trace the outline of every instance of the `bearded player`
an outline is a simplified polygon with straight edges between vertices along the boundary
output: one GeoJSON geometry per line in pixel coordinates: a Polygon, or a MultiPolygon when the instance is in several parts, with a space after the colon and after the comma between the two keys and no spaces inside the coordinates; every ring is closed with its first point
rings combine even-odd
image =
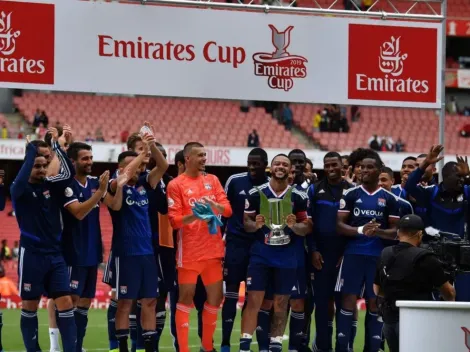
{"type": "Polygon", "coordinates": [[[210,234],[214,229],[213,223],[214,219],[202,220],[195,215],[193,207],[198,203],[204,203],[210,206],[214,214],[229,218],[232,214],[232,209],[220,182],[216,176],[205,173],[206,153],[203,145],[197,142],[189,142],[183,149],[186,168],[185,172],[170,182],[167,189],[168,201],[168,214],[172,227],[179,229],[177,251],[177,263],[179,294],[176,316],[177,335],[180,352],[189,352],[188,334],[189,330],[189,318],[193,303],[198,278],[200,275],[206,289],[207,299],[204,305],[203,318],[202,346],[201,351],[213,351],[213,337],[216,327],[218,310],[223,298],[223,288],[222,259],[224,255],[224,244],[219,226],[215,228],[215,234],[210,234]]]}
{"type": "Polygon", "coordinates": [[[288,179],[291,163],[287,155],[281,154],[274,157],[271,166],[272,179],[267,183],[250,191],[246,201],[244,220],[245,231],[253,233],[257,239],[252,247],[247,280],[248,293],[247,304],[242,319],[242,333],[240,341],[240,351],[245,352],[249,351],[252,340],[252,335],[257,325],[257,315],[263,303],[266,289],[269,282],[274,296],[274,312],[272,318],[269,351],[281,351],[283,335],[288,317],[287,313],[289,298],[296,281],[297,270],[296,247],[291,238],[295,235],[304,236],[311,232],[311,226],[307,219],[307,194],[289,186],[288,179]],[[285,203],[284,197],[291,197],[289,204],[293,203],[292,213],[286,215],[284,228],[275,237],[267,225],[271,225],[266,217],[260,213],[262,197],[275,200],[275,204],[285,203]]]}

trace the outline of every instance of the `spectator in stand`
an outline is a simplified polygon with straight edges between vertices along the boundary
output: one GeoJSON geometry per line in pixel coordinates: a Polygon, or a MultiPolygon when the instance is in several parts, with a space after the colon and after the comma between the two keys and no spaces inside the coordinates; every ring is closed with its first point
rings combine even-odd
{"type": "Polygon", "coordinates": [[[293,125],[293,113],[290,107],[290,104],[288,103],[284,103],[282,111],[282,116],[284,125],[286,130],[291,130],[293,125]]]}
{"type": "Polygon", "coordinates": [[[102,127],[100,126],[96,129],[95,133],[96,141],[99,142],[103,142],[105,141],[104,138],[102,130],[102,127]]]}
{"type": "Polygon", "coordinates": [[[380,146],[380,151],[382,152],[386,152],[391,150],[388,148],[387,141],[383,138],[381,141],[380,146]]]}
{"type": "Polygon", "coordinates": [[[254,130],[249,134],[248,139],[247,146],[250,147],[259,147],[260,145],[260,141],[259,136],[256,129],[252,129],[254,130]]]}
{"type": "Polygon", "coordinates": [[[9,133],[6,122],[3,122],[2,125],[1,132],[1,136],[0,134],[1,139],[8,139],[9,137],[9,133]]]}
{"type": "Polygon", "coordinates": [[[351,116],[352,122],[357,122],[360,118],[360,114],[359,107],[354,105],[352,106],[351,107],[351,116]]]}
{"type": "Polygon", "coordinates": [[[457,102],[455,96],[451,96],[447,104],[446,108],[448,113],[452,115],[458,114],[459,112],[459,107],[457,102]]]}
{"type": "Polygon", "coordinates": [[[349,132],[349,125],[347,117],[344,115],[342,115],[339,122],[340,130],[340,132],[347,133],[349,132]]]}
{"type": "Polygon", "coordinates": [[[1,243],[2,245],[0,252],[0,261],[11,260],[12,258],[12,253],[10,249],[7,244],[7,240],[5,239],[3,239],[1,243]]]}
{"type": "Polygon", "coordinates": [[[45,127],[44,123],[41,122],[38,127],[37,127],[35,131],[36,137],[36,139],[43,140],[47,132],[47,128],[45,127]]]}
{"type": "Polygon", "coordinates": [[[92,136],[91,132],[88,132],[86,137],[85,138],[85,142],[94,142],[94,138],[92,136]]]}
{"type": "Polygon", "coordinates": [[[130,133],[129,132],[129,128],[127,128],[121,132],[120,138],[120,142],[123,143],[127,143],[127,141],[129,137],[130,133]]]}
{"type": "Polygon", "coordinates": [[[0,296],[3,297],[11,296],[15,296],[19,294],[16,283],[14,283],[12,279],[7,277],[6,277],[4,265],[0,264],[0,296]]]}
{"type": "Polygon", "coordinates": [[[40,121],[41,122],[42,122],[45,128],[47,128],[49,123],[49,119],[45,111],[44,110],[41,112],[40,121]]]}
{"type": "Polygon", "coordinates": [[[39,126],[41,122],[41,112],[39,108],[38,108],[35,113],[33,123],[33,127],[39,127],[39,126]]]}
{"type": "Polygon", "coordinates": [[[320,132],[320,125],[322,121],[321,110],[318,110],[316,114],[314,115],[313,120],[313,132],[320,132]]]}
{"type": "Polygon", "coordinates": [[[321,120],[322,118],[320,125],[320,132],[328,132],[329,130],[330,119],[328,115],[328,111],[326,108],[322,111],[321,116],[321,120]]]}
{"type": "Polygon", "coordinates": [[[14,241],[14,246],[12,250],[12,256],[14,260],[18,260],[19,256],[19,241],[15,240],[17,241],[14,241]]]}
{"type": "Polygon", "coordinates": [[[20,122],[22,121],[18,122],[17,135],[17,139],[23,139],[24,137],[24,130],[25,130],[22,122],[20,122]]]}
{"type": "Polygon", "coordinates": [[[55,128],[59,129],[62,128],[61,122],[60,121],[56,121],[55,128]]]}
{"type": "Polygon", "coordinates": [[[398,152],[404,152],[405,150],[405,145],[401,139],[400,136],[395,144],[395,151],[398,152]]]}
{"type": "Polygon", "coordinates": [[[369,139],[369,146],[372,150],[379,151],[381,150],[380,143],[377,135],[374,135],[370,141],[369,139]]]}

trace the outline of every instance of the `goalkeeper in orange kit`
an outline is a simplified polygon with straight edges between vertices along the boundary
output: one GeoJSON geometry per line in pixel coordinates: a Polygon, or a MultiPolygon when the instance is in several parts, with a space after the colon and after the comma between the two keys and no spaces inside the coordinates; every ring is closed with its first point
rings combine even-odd
{"type": "Polygon", "coordinates": [[[222,259],[224,255],[224,244],[219,226],[220,220],[215,216],[231,217],[232,209],[220,182],[216,176],[204,173],[206,160],[206,153],[202,144],[195,142],[186,144],[183,150],[186,168],[185,172],[170,182],[167,189],[168,201],[168,215],[173,228],[178,229],[176,258],[177,262],[179,293],[176,315],[176,321],[177,335],[180,352],[189,352],[188,339],[190,311],[193,307],[193,300],[197,281],[199,274],[207,291],[207,300],[204,305],[202,346],[201,351],[213,351],[213,338],[217,321],[217,313],[223,298],[223,286],[222,259]],[[211,211],[209,217],[201,216],[199,209],[210,206],[211,211]]]}

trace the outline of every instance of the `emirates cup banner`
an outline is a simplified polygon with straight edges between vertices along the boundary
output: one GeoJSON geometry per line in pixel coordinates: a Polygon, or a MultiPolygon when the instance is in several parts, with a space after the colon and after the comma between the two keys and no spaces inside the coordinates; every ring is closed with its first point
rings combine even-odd
{"type": "Polygon", "coordinates": [[[440,24],[436,23],[390,21],[283,14],[271,14],[236,11],[127,4],[66,0],[51,0],[46,2],[0,1],[0,87],[85,92],[225,99],[369,105],[432,108],[440,108],[441,81],[439,71],[441,64],[440,24]]]}

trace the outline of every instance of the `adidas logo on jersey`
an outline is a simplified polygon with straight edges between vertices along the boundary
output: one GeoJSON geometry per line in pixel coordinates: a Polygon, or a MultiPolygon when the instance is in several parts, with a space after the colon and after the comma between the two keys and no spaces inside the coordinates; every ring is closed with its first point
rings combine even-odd
{"type": "Polygon", "coordinates": [[[326,192],[322,189],[317,193],[320,194],[324,193],[326,192]]]}
{"type": "Polygon", "coordinates": [[[357,199],[355,203],[362,203],[362,200],[361,199],[357,199]]]}
{"type": "Polygon", "coordinates": [[[243,190],[238,194],[241,195],[246,195],[246,194],[245,190],[243,190]]]}

